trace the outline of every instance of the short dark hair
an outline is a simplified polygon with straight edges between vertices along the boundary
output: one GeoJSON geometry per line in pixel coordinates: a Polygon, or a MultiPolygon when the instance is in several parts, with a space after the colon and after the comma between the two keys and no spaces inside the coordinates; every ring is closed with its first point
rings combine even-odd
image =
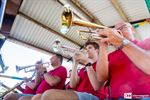
{"type": "Polygon", "coordinates": [[[86,46],[91,45],[96,49],[99,49],[99,47],[98,43],[90,41],[89,41],[85,43],[84,47],[88,47],[86,46]]]}
{"type": "Polygon", "coordinates": [[[63,56],[60,54],[56,54],[57,58],[59,58],[59,59],[62,65],[63,60],[63,56]]]}

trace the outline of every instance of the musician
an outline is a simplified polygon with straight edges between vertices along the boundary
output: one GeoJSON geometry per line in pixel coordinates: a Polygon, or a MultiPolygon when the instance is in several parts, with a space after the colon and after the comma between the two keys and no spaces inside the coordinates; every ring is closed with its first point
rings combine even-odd
{"type": "MultiPolygon", "coordinates": [[[[25,89],[20,86],[20,85],[16,87],[16,88],[24,94],[35,94],[35,89],[34,91],[35,85],[34,84],[34,80],[31,81],[26,83],[25,89]]],[[[25,78],[25,80],[26,80],[26,79],[25,78]]]]}
{"type": "Polygon", "coordinates": [[[52,89],[54,90],[49,90],[45,92],[41,95],[37,95],[32,98],[32,100],[99,100],[99,98],[103,98],[103,95],[100,93],[99,84],[98,80],[97,80],[95,71],[97,58],[98,57],[99,45],[95,42],[90,42],[86,43],[85,47],[87,50],[87,56],[85,53],[78,51],[80,52],[76,52],[74,57],[73,58],[73,64],[71,76],[70,81],[70,87],[75,90],[71,91],[72,90],[60,90],[52,89]],[[86,66],[85,67],[81,69],[79,73],[77,73],[78,67],[79,62],[86,66]]]}
{"type": "Polygon", "coordinates": [[[127,93],[131,93],[134,99],[134,95],[150,96],[150,69],[150,41],[146,40],[148,42],[144,42],[136,40],[135,39],[133,33],[135,33],[135,32],[131,24],[123,22],[122,22],[115,25],[115,29],[110,29],[110,28],[102,30],[99,30],[98,34],[103,35],[108,37],[103,39],[99,40],[99,44],[101,47],[99,51],[101,53],[99,56],[97,64],[96,71],[98,78],[101,83],[106,82],[104,81],[109,80],[110,87],[111,93],[110,92],[111,99],[114,98],[124,98],[124,97],[127,93]],[[114,46],[117,50],[113,52],[108,55],[107,52],[107,44],[110,44],[114,46]],[[122,35],[119,34],[121,33],[115,30],[120,30],[122,34],[122,35]]]}
{"type": "Polygon", "coordinates": [[[41,63],[43,63],[41,61],[37,61],[35,65],[35,70],[36,68],[35,73],[35,79],[30,81],[30,79],[26,78],[25,76],[24,81],[26,84],[25,88],[26,89],[22,88],[19,84],[16,88],[22,92],[22,94],[14,93],[10,93],[8,94],[3,98],[7,100],[8,99],[14,99],[14,100],[18,98],[23,95],[27,95],[25,94],[30,95],[32,95],[36,93],[36,89],[38,85],[41,80],[40,71],[41,67],[42,69],[43,67],[41,63]]]}
{"type": "MultiPolygon", "coordinates": [[[[37,84],[38,86],[36,90],[36,93],[34,94],[41,94],[47,90],[50,89],[54,88],[58,89],[62,89],[64,85],[66,80],[67,74],[66,68],[61,65],[63,60],[63,57],[59,54],[54,54],[51,58],[50,60],[51,64],[52,65],[54,69],[49,71],[48,73],[46,70],[46,68],[42,67],[39,68],[38,76],[39,74],[40,76],[41,81],[39,82],[39,79],[38,82],[36,82],[40,84],[37,84]]],[[[13,97],[13,100],[29,100],[34,96],[32,95],[26,94],[25,96],[24,94],[20,96],[19,97],[14,99],[13,97]]],[[[10,98],[8,99],[3,99],[6,100],[10,100],[10,98]]]]}
{"type": "Polygon", "coordinates": [[[42,61],[38,61],[35,65],[35,79],[30,81],[29,79],[25,77],[24,80],[24,81],[26,84],[25,89],[20,86],[20,85],[16,87],[16,88],[22,92],[24,94],[35,94],[36,90],[37,87],[42,78],[41,76],[40,69],[43,68],[42,63],[42,61]]]}

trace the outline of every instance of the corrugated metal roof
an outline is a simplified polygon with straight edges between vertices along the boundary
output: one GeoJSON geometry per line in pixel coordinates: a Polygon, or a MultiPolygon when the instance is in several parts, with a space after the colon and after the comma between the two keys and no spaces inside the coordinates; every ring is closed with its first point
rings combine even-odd
{"type": "MultiPolygon", "coordinates": [[[[19,10],[19,12],[12,27],[10,37],[12,37],[19,40],[44,49],[50,51],[54,52],[53,51],[51,47],[52,43],[55,39],[59,38],[61,39],[63,44],[73,48],[79,48],[79,46],[61,37],[62,35],[78,44],[83,45],[86,41],[81,39],[77,33],[76,31],[80,29],[81,30],[88,30],[88,28],[76,26],[72,27],[71,28],[68,33],[64,35],[60,33],[61,23],[60,19],[62,11],[63,11],[63,6],[56,0],[23,0],[23,1],[19,10]],[[19,16],[22,14],[26,15],[29,17],[33,20],[29,20],[25,17],[23,16],[19,16]],[[47,29],[46,26],[47,27],[57,32],[53,33],[53,31],[47,29]],[[42,27],[38,24],[41,23],[44,27],[42,27]],[[34,20],[36,21],[39,23],[37,23],[33,21],[34,20]]],[[[103,24],[107,26],[112,26],[116,24],[118,22],[123,21],[123,20],[113,5],[110,0],[78,0],[78,2],[99,20],[103,24]]],[[[135,21],[150,17],[150,15],[146,6],[146,4],[144,0],[118,0],[118,3],[121,7],[127,16],[130,21],[135,21]]]]}
{"type": "MultiPolygon", "coordinates": [[[[38,0],[38,3],[37,0],[24,0],[21,6],[20,11],[21,12],[27,15],[41,23],[60,33],[61,23],[61,15],[63,11],[63,6],[58,3],[57,1],[53,0],[38,0]]],[[[75,41],[79,44],[83,45],[86,42],[82,40],[81,40],[76,33],[76,30],[82,27],[76,26],[74,28],[70,28],[72,29],[65,35],[64,36],[69,38],[73,40],[74,41],[75,41]]],[[[81,28],[84,29],[86,28],[81,28]]]]}
{"type": "Polygon", "coordinates": [[[116,24],[116,22],[118,22],[123,21],[119,14],[118,13],[109,0],[78,0],[81,4],[95,16],[105,25],[108,26],[112,26],[116,24]]]}
{"type": "Polygon", "coordinates": [[[23,17],[22,17],[18,15],[17,16],[14,22],[13,26],[11,30],[10,37],[16,38],[17,39],[26,43],[28,43],[37,47],[39,47],[49,51],[52,51],[53,53],[52,46],[52,45],[56,39],[58,39],[62,40],[62,44],[65,45],[66,45],[73,48],[78,48],[80,47],[76,45],[65,39],[64,39],[58,35],[54,34],[51,32],[28,20],[23,17]]]}
{"type": "Polygon", "coordinates": [[[118,0],[118,1],[120,4],[122,8],[126,14],[129,20],[131,21],[135,21],[143,19],[148,18],[150,17],[150,14],[146,5],[145,0],[118,0]]]}
{"type": "Polygon", "coordinates": [[[54,0],[38,0],[38,3],[37,0],[24,0],[20,8],[20,12],[22,12],[27,15],[36,20],[44,24],[45,25],[50,27],[55,30],[59,32],[59,28],[61,27],[59,23],[60,23],[60,16],[62,15],[60,15],[63,9],[63,8],[59,3],[54,0]]]}

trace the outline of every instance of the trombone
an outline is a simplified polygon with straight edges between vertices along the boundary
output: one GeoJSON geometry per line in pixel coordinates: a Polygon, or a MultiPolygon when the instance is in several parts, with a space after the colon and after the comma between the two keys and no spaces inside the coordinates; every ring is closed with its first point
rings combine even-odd
{"type": "MultiPolygon", "coordinates": [[[[18,84],[11,88],[10,88],[6,91],[1,94],[0,95],[0,100],[4,98],[3,97],[7,94],[12,91],[14,91],[14,88],[15,90],[18,86],[23,84],[24,82],[24,80],[22,81],[18,84]]],[[[32,80],[35,75],[35,70],[34,72],[30,78],[28,79],[31,80],[32,80]]]]}
{"type": "MultiPolygon", "coordinates": [[[[17,66],[16,64],[16,72],[18,72],[22,70],[24,70],[25,73],[31,72],[35,71],[36,65],[39,65],[37,64],[33,65],[23,66],[17,66]]],[[[44,66],[42,67],[49,67],[50,63],[51,62],[46,62],[44,63],[39,63],[44,66]]]]}
{"type": "Polygon", "coordinates": [[[24,80],[24,78],[12,76],[2,75],[0,75],[0,77],[13,79],[20,80],[24,80]]]}
{"type": "Polygon", "coordinates": [[[12,91],[14,91],[14,88],[15,90],[18,86],[23,84],[24,82],[25,81],[21,81],[20,83],[11,88],[10,88],[6,91],[0,95],[0,98],[2,98],[7,94],[12,91]]]}
{"type": "MultiPolygon", "coordinates": [[[[69,6],[65,5],[64,8],[64,10],[61,16],[61,20],[62,24],[61,22],[62,27],[61,27],[60,31],[62,34],[66,34],[69,30],[72,25],[85,26],[83,27],[96,28],[103,29],[108,28],[108,27],[100,25],[94,23],[88,22],[75,18],[74,17],[72,12],[69,6]]],[[[85,37],[80,33],[86,32],[84,33],[93,33],[91,34],[90,35],[90,37],[93,39],[98,39],[105,38],[105,36],[99,36],[99,35],[94,33],[95,32],[88,31],[90,32],[84,31],[78,31],[79,35],[82,36],[81,38],[83,38],[84,37],[85,40],[85,37]]]]}

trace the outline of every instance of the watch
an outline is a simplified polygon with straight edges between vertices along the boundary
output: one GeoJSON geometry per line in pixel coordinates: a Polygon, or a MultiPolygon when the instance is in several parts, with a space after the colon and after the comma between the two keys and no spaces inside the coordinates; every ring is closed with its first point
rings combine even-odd
{"type": "Polygon", "coordinates": [[[84,72],[86,72],[86,68],[89,67],[93,66],[92,65],[91,61],[90,63],[89,61],[86,65],[85,63],[84,72]]]}
{"type": "Polygon", "coordinates": [[[47,73],[47,71],[44,71],[43,74],[47,73]]]}
{"type": "Polygon", "coordinates": [[[92,66],[92,64],[93,63],[89,62],[85,65],[85,67],[90,66],[92,66]]]}
{"type": "Polygon", "coordinates": [[[117,48],[120,49],[121,49],[128,44],[129,44],[129,40],[125,39],[123,39],[122,44],[117,48]]]}

